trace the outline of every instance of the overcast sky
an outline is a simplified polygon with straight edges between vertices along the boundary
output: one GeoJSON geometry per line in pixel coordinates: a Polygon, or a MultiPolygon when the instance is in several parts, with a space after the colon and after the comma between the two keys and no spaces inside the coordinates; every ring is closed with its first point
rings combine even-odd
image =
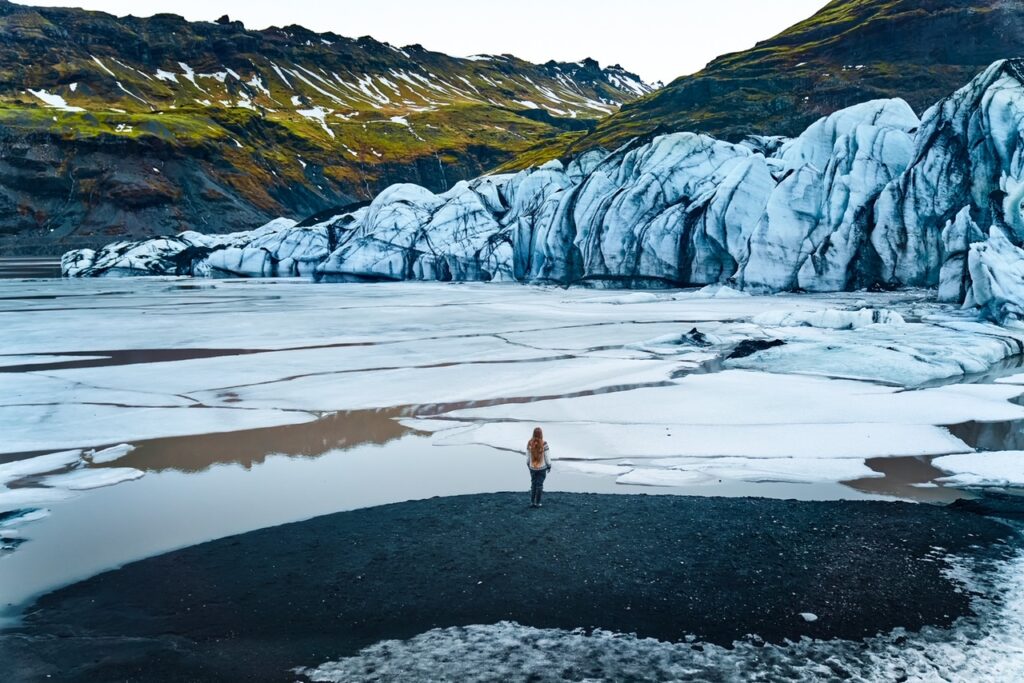
{"type": "Polygon", "coordinates": [[[827,0],[568,0],[514,0],[505,2],[452,0],[276,0],[272,2],[250,0],[34,0],[22,4],[83,7],[123,15],[145,16],[162,12],[176,13],[192,20],[214,20],[225,13],[253,28],[299,24],[318,31],[329,31],[355,38],[366,34],[398,46],[419,43],[428,48],[458,56],[485,53],[511,53],[533,62],[578,60],[590,56],[605,64],[619,63],[650,81],[670,79],[696,71],[718,54],[744,49],[808,16],[827,4],[827,0]]]}

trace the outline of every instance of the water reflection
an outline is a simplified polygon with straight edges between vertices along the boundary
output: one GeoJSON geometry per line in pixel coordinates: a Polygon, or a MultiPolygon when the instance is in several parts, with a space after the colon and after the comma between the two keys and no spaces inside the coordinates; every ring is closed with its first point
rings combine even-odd
{"type": "MultiPolygon", "coordinates": [[[[983,422],[971,421],[947,427],[951,433],[973,449],[983,451],[1024,450],[1024,420],[1011,420],[995,422],[983,422]]],[[[1020,403],[1022,399],[1017,399],[1013,402],[1020,403]]]]}
{"type": "Polygon", "coordinates": [[[931,503],[950,503],[958,499],[975,497],[974,493],[960,489],[948,487],[934,480],[944,477],[946,473],[934,466],[932,462],[937,456],[921,456],[919,457],[885,457],[868,459],[865,464],[872,470],[885,476],[846,481],[842,483],[862,493],[886,496],[931,503]]]}
{"type": "Polygon", "coordinates": [[[346,450],[365,445],[382,445],[417,432],[403,425],[396,419],[405,413],[402,409],[344,411],[326,415],[314,421],[301,424],[181,437],[172,437],[135,442],[136,450],[110,464],[111,467],[131,467],[146,471],[174,470],[189,473],[201,472],[216,464],[237,464],[247,469],[264,462],[268,456],[279,454],[295,457],[316,458],[335,450],[346,450]]]}
{"type": "MultiPolygon", "coordinates": [[[[845,482],[850,487],[866,493],[892,496],[925,502],[949,503],[959,498],[974,499],[984,494],[976,490],[948,487],[937,480],[949,474],[931,464],[938,456],[889,457],[866,460],[867,467],[884,475],[880,478],[868,478],[845,482]]],[[[1024,419],[990,422],[972,421],[946,426],[947,430],[982,458],[985,452],[1024,450],[1024,419]]],[[[1022,358],[1016,357],[995,366],[987,373],[971,378],[969,382],[990,382],[997,378],[1017,373],[1022,364],[1022,358]]],[[[1024,394],[1010,401],[1019,405],[1024,405],[1024,394]]]]}

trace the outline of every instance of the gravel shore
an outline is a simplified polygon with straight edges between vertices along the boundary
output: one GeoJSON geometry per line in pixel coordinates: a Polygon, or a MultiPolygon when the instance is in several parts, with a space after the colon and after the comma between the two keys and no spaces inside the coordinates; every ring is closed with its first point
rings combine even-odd
{"type": "Polygon", "coordinates": [[[14,664],[13,680],[175,680],[295,680],[289,669],[344,656],[382,639],[407,638],[432,628],[509,621],[536,627],[602,629],[676,641],[690,634],[705,642],[727,645],[752,633],[770,643],[802,637],[855,639],[898,628],[946,625],[970,611],[969,599],[944,573],[943,555],[998,552],[1011,534],[1006,526],[969,512],[929,505],[855,501],[807,502],[774,500],[551,493],[540,510],[527,509],[528,494],[503,493],[425,500],[341,513],[215,541],[128,565],[44,596],[30,609],[21,628],[0,636],[0,660],[14,664]]]}

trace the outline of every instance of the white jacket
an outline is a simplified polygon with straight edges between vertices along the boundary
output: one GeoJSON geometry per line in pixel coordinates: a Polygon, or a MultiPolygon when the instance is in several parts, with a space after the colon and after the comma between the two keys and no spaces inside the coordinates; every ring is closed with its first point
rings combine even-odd
{"type": "Polygon", "coordinates": [[[528,466],[531,470],[538,471],[550,469],[551,465],[549,457],[550,448],[546,442],[544,444],[544,465],[539,468],[534,468],[531,463],[531,455],[528,448],[525,450],[528,466]]]}

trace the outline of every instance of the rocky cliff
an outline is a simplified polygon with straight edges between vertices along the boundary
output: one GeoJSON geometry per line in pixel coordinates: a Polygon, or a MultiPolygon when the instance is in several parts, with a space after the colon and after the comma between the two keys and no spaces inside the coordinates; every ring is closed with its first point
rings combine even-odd
{"type": "MultiPolygon", "coordinates": [[[[71,275],[180,274],[247,275],[311,275],[326,280],[505,280],[645,286],[690,286],[723,283],[754,291],[836,291],[865,287],[938,286],[941,299],[962,302],[984,265],[1014,260],[1012,252],[999,242],[988,256],[977,248],[990,228],[1012,247],[1024,243],[1024,61],[997,61],[965,86],[927,110],[920,119],[903,99],[872,100],[819,119],[796,138],[752,138],[736,144],[693,133],[678,133],[632,142],[611,153],[588,152],[567,165],[555,161],[515,174],[484,176],[440,194],[410,183],[391,186],[366,206],[306,225],[276,224],[223,239],[190,234],[162,241],[113,244],[99,252],[76,252],[65,255],[64,270],[71,275]]],[[[971,300],[985,306],[1008,290],[975,286],[971,300]]],[[[1006,282],[988,273],[985,282],[1006,282]]],[[[992,309],[1009,310],[996,301],[992,309]]]]}
{"type": "Polygon", "coordinates": [[[0,0],[0,253],[37,252],[100,244],[120,236],[171,235],[189,228],[214,233],[246,228],[279,215],[301,216],[368,198],[394,182],[415,182],[439,192],[478,175],[540,141],[583,130],[652,88],[620,67],[602,68],[595,62],[532,64],[505,54],[457,59],[416,46],[399,48],[364,37],[357,40],[293,26],[254,31],[226,18],[217,23],[191,23],[171,14],[142,19],[71,9],[25,7],[0,0]]]}

